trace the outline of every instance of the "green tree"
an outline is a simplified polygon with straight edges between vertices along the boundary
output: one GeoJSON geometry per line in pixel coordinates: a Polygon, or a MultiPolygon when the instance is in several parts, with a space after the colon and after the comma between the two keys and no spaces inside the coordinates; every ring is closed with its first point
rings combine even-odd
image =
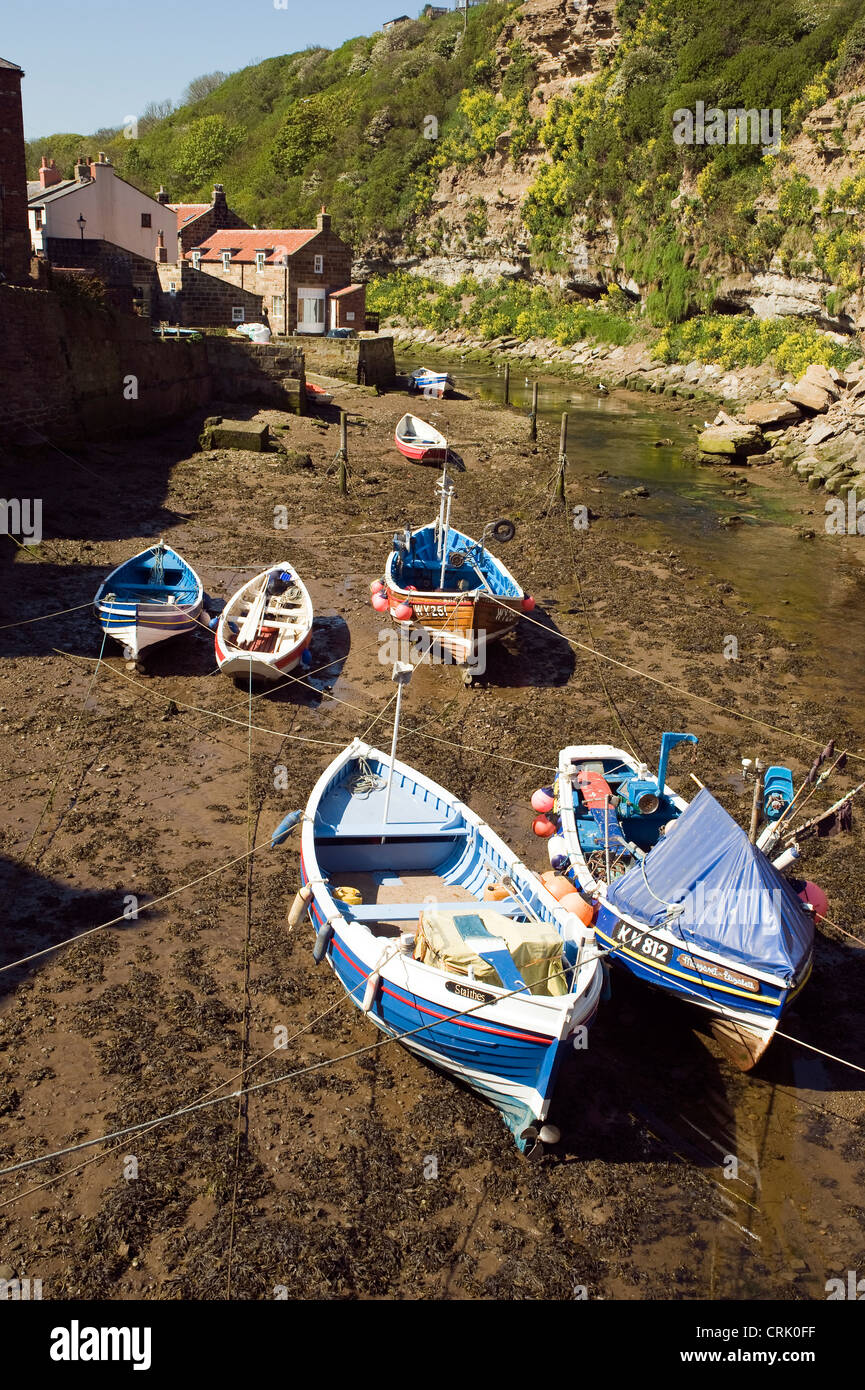
{"type": "Polygon", "coordinates": [[[175,164],[177,173],[188,187],[198,187],[216,175],[224,161],[228,158],[243,138],[244,132],[241,127],[229,125],[221,115],[203,117],[192,122],[179,143],[175,164]]]}

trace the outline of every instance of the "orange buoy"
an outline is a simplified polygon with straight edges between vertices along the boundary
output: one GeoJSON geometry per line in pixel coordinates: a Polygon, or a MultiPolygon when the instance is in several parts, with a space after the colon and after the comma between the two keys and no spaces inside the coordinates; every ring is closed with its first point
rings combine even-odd
{"type": "Polygon", "coordinates": [[[555,824],[544,816],[540,815],[534,819],[532,828],[536,835],[543,838],[548,838],[557,832],[555,824]]]}
{"type": "Polygon", "coordinates": [[[372,582],[370,586],[371,593],[376,594],[382,592],[385,587],[384,582],[379,579],[372,582]]]}
{"type": "Polygon", "coordinates": [[[568,879],[552,870],[548,870],[541,875],[542,882],[548,891],[558,902],[566,896],[574,894],[574,886],[568,879]]]}
{"type": "Polygon", "coordinates": [[[562,909],[575,915],[585,926],[590,926],[594,919],[594,908],[578,893],[572,891],[558,901],[562,909]]]}
{"type": "Polygon", "coordinates": [[[526,595],[522,601],[522,611],[528,613],[532,612],[535,607],[535,601],[534,597],[530,595],[526,595]]]}
{"type": "Polygon", "coordinates": [[[378,592],[372,595],[371,601],[372,605],[376,611],[381,612],[387,611],[389,606],[386,594],[378,592]]]}
{"type": "Polygon", "coordinates": [[[413,608],[408,604],[404,603],[400,603],[391,610],[393,618],[400,622],[407,621],[413,617],[413,608]]]}

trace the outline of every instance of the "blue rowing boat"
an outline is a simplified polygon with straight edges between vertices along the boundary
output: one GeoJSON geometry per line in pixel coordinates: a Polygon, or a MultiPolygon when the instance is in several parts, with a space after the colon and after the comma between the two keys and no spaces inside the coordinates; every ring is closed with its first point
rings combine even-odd
{"type": "MultiPolygon", "coordinates": [[[[559,1138],[547,1119],[561,1065],[583,1046],[601,995],[603,975],[591,932],[557,902],[476,813],[426,776],[356,739],[322,772],[302,816],[301,887],[288,918],[293,927],[307,910],[315,931],[314,959],[326,959],[354,1003],[383,1033],[451,1075],[462,1080],[498,1107],[522,1152],[530,1152],[559,1138]]],[[[273,835],[279,844],[300,815],[294,812],[273,835]]]]}
{"type": "Polygon", "coordinates": [[[101,584],[94,599],[96,615],[104,631],[122,645],[133,660],[148,647],[193,630],[203,608],[204,594],[201,579],[180,555],[161,540],[114,569],[101,584]]]}

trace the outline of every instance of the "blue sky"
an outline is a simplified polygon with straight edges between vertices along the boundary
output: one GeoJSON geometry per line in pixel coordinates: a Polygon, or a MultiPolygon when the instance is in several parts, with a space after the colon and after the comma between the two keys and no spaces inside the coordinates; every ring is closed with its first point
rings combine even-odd
{"type": "MultiPolygon", "coordinates": [[[[275,0],[286,7],[277,9],[274,0],[43,0],[35,7],[20,0],[7,5],[0,30],[0,55],[24,68],[23,98],[26,135],[31,139],[57,132],[93,133],[97,128],[122,125],[127,116],[138,114],[150,100],[178,99],[191,78],[216,70],[231,72],[263,58],[300,50],[311,44],[334,48],[350,37],[374,32],[385,20],[404,13],[417,16],[424,0],[365,0],[275,0]]],[[[451,7],[454,0],[437,0],[451,7]]]]}

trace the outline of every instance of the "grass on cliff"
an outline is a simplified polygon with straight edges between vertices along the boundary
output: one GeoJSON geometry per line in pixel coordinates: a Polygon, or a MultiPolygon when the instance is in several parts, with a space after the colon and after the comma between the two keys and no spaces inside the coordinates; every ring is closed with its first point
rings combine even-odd
{"type": "Polygon", "coordinates": [[[438,332],[459,328],[490,340],[501,337],[553,339],[562,347],[587,339],[612,345],[626,344],[634,336],[635,324],[625,314],[625,296],[615,290],[598,303],[555,296],[543,288],[523,281],[499,280],[488,285],[466,276],[453,286],[443,286],[430,279],[401,272],[390,277],[374,279],[368,288],[367,305],[381,315],[382,323],[397,318],[414,327],[422,327],[438,332]]]}
{"type": "MultiPolygon", "coordinates": [[[[648,289],[648,308],[654,323],[680,322],[712,301],[716,268],[758,263],[762,269],[779,250],[788,270],[801,269],[802,227],[811,210],[796,208],[792,224],[758,206],[757,198],[787,181],[788,146],[809,111],[827,100],[838,73],[854,69],[865,51],[865,0],[774,0],[770,6],[744,0],[619,0],[616,12],[623,39],[612,58],[568,99],[554,99],[540,132],[548,156],[525,202],[523,217],[532,236],[534,252],[561,253],[573,238],[575,221],[588,235],[612,221],[618,240],[618,264],[648,289]],[[694,109],[699,100],[708,108],[781,111],[781,151],[766,156],[760,143],[676,144],[673,112],[694,109]]],[[[834,247],[836,255],[849,260],[848,247],[834,247]]],[[[804,191],[797,184],[786,200],[804,191]]]]}
{"type": "Polygon", "coordinates": [[[715,363],[728,371],[772,361],[780,374],[797,379],[811,362],[842,369],[863,354],[858,338],[843,344],[810,322],[797,319],[760,320],[755,317],[703,314],[658,332],[615,289],[595,303],[566,297],[520,281],[500,280],[486,285],[466,276],[453,286],[442,286],[428,278],[402,273],[372,281],[368,290],[368,306],[380,313],[383,325],[396,320],[440,333],[457,329],[486,338],[551,339],[563,347],[587,340],[599,345],[623,345],[642,339],[657,358],[668,363],[698,361],[715,363]]]}

